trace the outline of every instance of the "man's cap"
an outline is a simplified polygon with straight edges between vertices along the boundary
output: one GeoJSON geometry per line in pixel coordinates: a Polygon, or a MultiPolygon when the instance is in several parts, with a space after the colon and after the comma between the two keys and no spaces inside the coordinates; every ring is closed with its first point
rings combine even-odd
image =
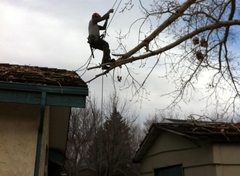
{"type": "Polygon", "coordinates": [[[93,13],[92,16],[92,18],[97,18],[102,17],[97,13],[93,13]]]}

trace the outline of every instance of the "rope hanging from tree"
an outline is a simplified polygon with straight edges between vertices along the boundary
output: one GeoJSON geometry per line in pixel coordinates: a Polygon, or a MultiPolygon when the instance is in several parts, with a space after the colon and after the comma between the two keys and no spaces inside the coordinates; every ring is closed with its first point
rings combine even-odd
{"type": "MultiPolygon", "coordinates": [[[[120,1],[111,19],[102,35],[103,37],[104,38],[105,38],[107,33],[107,29],[110,25],[120,5],[122,1],[123,0],[120,0],[120,1]]],[[[102,83],[101,90],[102,88],[101,93],[101,119],[103,115],[103,94],[104,82],[104,78],[102,75],[102,83]]],[[[113,9],[118,0],[115,0],[115,3],[113,4],[112,9],[113,9]]],[[[99,150],[102,150],[102,133],[101,136],[101,149],[99,150]]],[[[100,161],[100,174],[101,172],[101,167],[102,163],[100,161]]],[[[91,54],[90,58],[92,56],[91,54]]],[[[102,126],[102,125],[101,123],[101,128],[102,126]]],[[[102,120],[100,121],[102,122],[102,120]]]]}
{"type": "MultiPolygon", "coordinates": [[[[117,12],[120,5],[122,1],[123,0],[119,0],[121,1],[119,2],[117,7],[116,10],[115,9],[111,19],[110,20],[104,32],[102,33],[103,37],[104,39],[107,33],[107,30],[110,25],[112,21],[115,16],[116,12],[117,12]]],[[[114,7],[116,4],[118,0],[115,0],[114,5],[113,3],[112,9],[114,9],[114,7]]]]}

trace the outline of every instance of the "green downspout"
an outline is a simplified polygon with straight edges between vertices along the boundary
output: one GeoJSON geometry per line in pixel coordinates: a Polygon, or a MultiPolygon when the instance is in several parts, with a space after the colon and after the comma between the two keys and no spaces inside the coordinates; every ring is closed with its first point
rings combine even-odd
{"type": "Polygon", "coordinates": [[[41,151],[41,147],[43,132],[44,117],[46,104],[46,98],[47,94],[44,90],[42,93],[42,95],[40,109],[40,118],[38,131],[37,144],[36,154],[35,165],[34,176],[39,176],[40,161],[41,151]]]}

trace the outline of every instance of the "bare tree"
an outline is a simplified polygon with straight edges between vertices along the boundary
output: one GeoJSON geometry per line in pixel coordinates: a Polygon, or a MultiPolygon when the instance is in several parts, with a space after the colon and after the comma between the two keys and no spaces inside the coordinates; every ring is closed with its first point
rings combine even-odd
{"type": "MultiPolygon", "coordinates": [[[[239,111],[240,88],[239,75],[240,66],[239,62],[240,56],[236,52],[236,46],[239,41],[239,27],[240,23],[239,14],[239,1],[233,0],[213,0],[209,1],[201,0],[188,0],[184,1],[170,0],[160,1],[152,0],[152,5],[146,5],[144,0],[139,0],[142,16],[138,19],[130,26],[129,33],[123,35],[120,31],[118,36],[119,44],[118,51],[126,51],[122,54],[116,54],[119,58],[111,69],[95,76],[91,81],[107,73],[113,69],[125,65],[128,75],[123,82],[126,88],[132,87],[138,94],[140,90],[145,91],[144,86],[151,73],[159,67],[165,70],[165,75],[161,75],[175,84],[175,90],[166,94],[172,97],[172,103],[168,106],[175,108],[178,103],[182,101],[187,101],[193,96],[195,92],[200,91],[196,86],[201,78],[208,74],[208,81],[205,86],[206,98],[206,108],[212,105],[219,107],[223,112],[233,114],[239,111]],[[140,67],[150,64],[150,61],[154,61],[149,72],[144,80],[140,82],[137,80],[130,67],[131,63],[141,60],[140,67]],[[139,27],[138,36],[138,45],[130,50],[126,50],[124,40],[127,36],[131,36],[130,32],[133,25],[141,20],[142,22],[139,27]],[[225,93],[229,95],[227,99],[222,98],[225,93]],[[144,26],[148,26],[148,31],[144,26]]],[[[131,9],[136,2],[130,0],[122,10],[123,14],[127,8],[131,9]]]]}
{"type": "Polygon", "coordinates": [[[162,120],[161,116],[160,119],[156,114],[152,116],[148,116],[148,119],[147,117],[143,123],[143,130],[142,128],[143,132],[144,137],[148,132],[150,128],[153,123],[157,123],[162,121],[162,120]]]}
{"type": "Polygon", "coordinates": [[[149,130],[153,123],[159,123],[165,121],[163,120],[174,119],[183,119],[185,116],[185,118],[188,117],[184,115],[180,115],[179,113],[168,112],[164,111],[165,112],[160,111],[159,112],[152,115],[150,115],[144,120],[143,125],[142,132],[144,136],[149,132],[149,130]]]}
{"type": "Polygon", "coordinates": [[[81,109],[78,108],[72,109],[69,125],[68,139],[66,155],[66,162],[65,167],[68,173],[72,176],[79,176],[82,170],[86,169],[87,168],[89,169],[88,165],[89,157],[88,150],[93,140],[94,136],[94,134],[99,126],[100,122],[100,111],[98,107],[97,108],[97,103],[95,99],[90,100],[92,99],[89,98],[87,102],[87,108],[81,109]]]}
{"type": "Polygon", "coordinates": [[[138,140],[136,132],[140,131],[137,125],[137,116],[131,108],[130,104],[125,101],[121,102],[120,98],[115,94],[110,94],[106,104],[100,106],[98,102],[94,99],[88,98],[86,108],[82,109],[72,109],[72,112],[69,126],[68,141],[66,155],[66,159],[65,167],[68,174],[72,176],[79,176],[85,171],[90,171],[96,175],[115,175],[118,173],[121,175],[138,175],[138,165],[132,163],[132,159],[138,146],[140,141],[138,140]]]}
{"type": "Polygon", "coordinates": [[[130,129],[134,126],[136,130],[138,126],[132,125],[136,122],[136,118],[129,110],[129,104],[124,103],[120,103],[120,100],[116,94],[109,95],[109,102],[104,105],[104,121],[102,127],[98,129],[92,144],[89,151],[89,156],[90,161],[89,163],[94,170],[96,170],[96,175],[104,175],[108,176],[121,175],[138,175],[138,165],[132,163],[132,159],[139,144],[136,137],[130,129]]]}

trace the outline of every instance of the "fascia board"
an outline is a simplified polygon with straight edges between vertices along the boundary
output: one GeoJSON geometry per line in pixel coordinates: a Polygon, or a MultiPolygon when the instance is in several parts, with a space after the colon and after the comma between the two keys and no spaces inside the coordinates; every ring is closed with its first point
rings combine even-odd
{"type": "Polygon", "coordinates": [[[72,87],[64,86],[58,85],[60,86],[44,85],[28,84],[22,83],[4,82],[0,81],[0,89],[13,90],[18,90],[36,92],[44,92],[51,93],[66,94],[70,94],[83,95],[88,96],[88,88],[87,86],[79,87],[72,87]]]}
{"type": "Polygon", "coordinates": [[[66,87],[50,86],[34,85],[30,85],[19,83],[6,83],[0,82],[0,102],[18,103],[31,104],[41,104],[42,98],[41,93],[42,95],[42,91],[47,93],[46,100],[46,105],[51,106],[56,106],[75,107],[79,107],[84,108],[85,106],[86,101],[86,97],[88,94],[88,88],[86,87],[66,87]]]}

